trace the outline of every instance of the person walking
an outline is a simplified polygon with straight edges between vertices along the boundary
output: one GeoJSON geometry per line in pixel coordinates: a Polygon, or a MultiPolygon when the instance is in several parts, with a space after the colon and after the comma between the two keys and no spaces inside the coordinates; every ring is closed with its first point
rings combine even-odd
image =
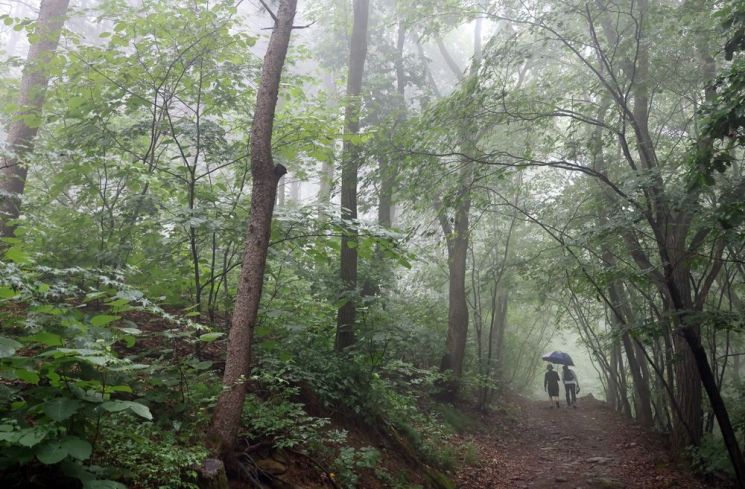
{"type": "Polygon", "coordinates": [[[580,389],[576,374],[570,367],[564,364],[562,374],[562,380],[564,384],[567,406],[572,406],[576,409],[576,394],[579,393],[580,389]]]}
{"type": "Polygon", "coordinates": [[[547,367],[547,370],[544,377],[544,390],[548,393],[550,398],[552,402],[555,402],[556,408],[560,408],[559,395],[559,385],[560,377],[558,373],[553,370],[553,365],[549,364],[547,367]]]}

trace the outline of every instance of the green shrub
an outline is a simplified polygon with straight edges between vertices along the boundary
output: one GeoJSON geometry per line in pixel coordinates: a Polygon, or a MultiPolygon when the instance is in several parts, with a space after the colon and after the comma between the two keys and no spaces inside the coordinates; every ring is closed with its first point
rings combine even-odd
{"type": "MultiPolygon", "coordinates": [[[[35,265],[19,250],[12,255],[18,263],[0,262],[0,308],[3,314],[0,331],[0,470],[5,471],[38,464],[54,467],[92,487],[103,484],[110,488],[123,487],[112,481],[100,481],[106,471],[91,464],[98,452],[109,453],[108,438],[102,431],[106,426],[131,420],[150,421],[154,418],[150,408],[157,400],[145,397],[150,390],[146,377],[153,373],[153,367],[132,358],[123,358],[117,353],[132,347],[145,332],[124,317],[124,313],[137,310],[161,315],[166,320],[173,319],[144,298],[141,293],[126,286],[119,273],[80,269],[58,270],[35,265]]],[[[158,464],[169,465],[164,453],[162,458],[150,457],[155,465],[154,473],[160,470],[158,464]]],[[[195,337],[193,329],[184,328],[180,334],[195,337]]],[[[159,446],[154,445],[142,450],[156,450],[159,446]]],[[[165,414],[165,403],[157,413],[165,414]]],[[[108,459],[114,464],[119,459],[108,459]]]]}
{"type": "Polygon", "coordinates": [[[328,419],[309,416],[301,403],[293,402],[285,398],[262,400],[253,394],[248,394],[243,410],[243,425],[248,430],[241,434],[252,440],[270,440],[273,446],[280,449],[285,448],[292,448],[321,442],[323,438],[323,428],[329,423],[328,419]]]}
{"type": "Polygon", "coordinates": [[[138,487],[156,489],[196,489],[197,475],[195,468],[208,456],[208,451],[199,444],[188,439],[179,441],[172,431],[160,430],[151,423],[141,423],[131,419],[121,419],[107,425],[101,435],[101,458],[99,462],[110,468],[110,477],[132,484],[136,483],[138,487]]]}
{"type": "Polygon", "coordinates": [[[358,449],[351,447],[342,447],[333,465],[336,471],[338,482],[345,488],[352,489],[358,487],[360,471],[375,469],[379,462],[381,457],[380,453],[377,449],[370,447],[365,447],[358,449]]]}
{"type": "Polygon", "coordinates": [[[700,445],[690,449],[694,469],[703,474],[725,473],[734,478],[734,471],[727,451],[720,437],[707,434],[702,440],[700,445]]]}

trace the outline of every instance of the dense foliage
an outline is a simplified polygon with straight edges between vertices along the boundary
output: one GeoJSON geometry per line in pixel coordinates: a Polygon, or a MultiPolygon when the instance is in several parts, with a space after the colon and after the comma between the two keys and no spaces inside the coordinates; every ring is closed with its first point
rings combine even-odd
{"type": "MultiPolygon", "coordinates": [[[[238,451],[228,465],[230,477],[268,485],[294,464],[332,487],[449,487],[448,474],[474,454],[449,442],[456,433],[474,428],[470,413],[491,411],[509,391],[540,395],[541,353],[553,349],[572,351],[584,389],[650,429],[667,433],[697,471],[740,479],[733,448],[745,442],[743,210],[745,190],[742,165],[745,121],[745,10],[739,1],[379,1],[370,6],[361,93],[351,99],[344,90],[356,0],[301,0],[283,73],[271,140],[273,159],[289,172],[279,181],[258,318],[253,329],[247,399],[242,407],[238,451]],[[358,173],[356,219],[339,206],[340,170],[352,164],[358,173]],[[356,313],[353,345],[338,349],[337,312],[351,303],[356,313]],[[351,289],[340,281],[341,247],[356,249],[357,286],[351,289]],[[350,113],[359,116],[359,132],[348,131],[350,113]]],[[[223,374],[252,198],[249,129],[254,118],[268,35],[279,2],[248,3],[214,0],[188,2],[103,0],[72,2],[55,56],[43,62],[50,75],[39,114],[16,102],[33,67],[24,50],[40,40],[36,13],[18,1],[3,14],[0,117],[5,129],[19,122],[40,132],[23,147],[3,146],[3,183],[17,158],[28,171],[22,197],[0,188],[0,199],[20,198],[20,218],[0,217],[11,230],[0,246],[0,482],[11,487],[60,480],[74,488],[198,487],[203,460],[216,455],[210,428],[223,374]]]]}

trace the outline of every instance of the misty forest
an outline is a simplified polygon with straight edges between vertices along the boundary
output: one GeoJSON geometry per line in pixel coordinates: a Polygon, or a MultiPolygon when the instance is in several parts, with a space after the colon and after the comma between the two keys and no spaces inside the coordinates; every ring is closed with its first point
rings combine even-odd
{"type": "Polygon", "coordinates": [[[0,0],[0,485],[4,488],[161,489],[461,488],[692,489],[745,487],[745,0],[0,0]]]}

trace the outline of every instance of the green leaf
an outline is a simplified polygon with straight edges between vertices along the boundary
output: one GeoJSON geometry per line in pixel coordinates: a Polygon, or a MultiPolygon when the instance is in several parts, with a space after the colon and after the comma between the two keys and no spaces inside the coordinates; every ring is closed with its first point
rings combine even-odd
{"type": "Polygon", "coordinates": [[[35,385],[39,383],[40,377],[36,371],[29,370],[22,368],[16,368],[14,371],[15,376],[20,380],[29,384],[33,384],[35,385]]]}
{"type": "Polygon", "coordinates": [[[111,412],[118,412],[126,410],[129,407],[126,401],[110,400],[111,401],[106,401],[100,404],[100,408],[106,411],[111,412]]]}
{"type": "Polygon", "coordinates": [[[45,403],[43,408],[46,415],[55,421],[59,422],[69,418],[77,412],[80,407],[80,401],[68,398],[56,398],[45,403]]]}
{"type": "Polygon", "coordinates": [[[18,438],[18,443],[25,447],[32,447],[38,445],[47,435],[46,431],[35,428],[31,428],[29,429],[23,430],[23,434],[18,438]]]}
{"type": "Polygon", "coordinates": [[[9,443],[11,444],[17,444],[20,437],[20,435],[18,432],[14,432],[12,431],[8,432],[2,431],[4,432],[0,432],[0,441],[4,441],[9,443]]]}
{"type": "Polygon", "coordinates": [[[12,339],[5,337],[0,336],[0,358],[6,358],[14,355],[17,350],[23,346],[22,344],[12,339]]]}
{"type": "Polygon", "coordinates": [[[211,333],[207,333],[199,336],[199,340],[208,343],[210,343],[214,341],[223,336],[224,336],[224,333],[220,332],[213,332],[211,333]]]}
{"type": "Polygon", "coordinates": [[[69,455],[79,460],[85,460],[91,457],[92,451],[92,447],[89,442],[75,436],[67,436],[61,440],[62,447],[66,450],[69,455]]]}
{"type": "Polygon", "coordinates": [[[36,452],[37,459],[44,464],[48,465],[55,464],[63,460],[68,454],[67,450],[58,439],[56,440],[42,445],[36,452]]]}
{"type": "Polygon", "coordinates": [[[9,260],[15,263],[20,264],[25,264],[31,262],[31,259],[25,251],[21,247],[17,246],[13,246],[5,252],[5,257],[9,260]]]}
{"type": "Polygon", "coordinates": [[[154,419],[148,407],[140,403],[129,401],[113,400],[104,402],[99,406],[103,409],[109,412],[120,412],[129,409],[134,413],[146,419],[150,420],[154,419]]]}
{"type": "Polygon", "coordinates": [[[120,316],[106,315],[98,315],[91,318],[90,323],[94,326],[100,327],[106,325],[119,319],[120,319],[120,316]]]}
{"type": "Polygon", "coordinates": [[[43,344],[47,346],[62,346],[63,342],[62,337],[56,334],[45,331],[41,331],[31,336],[24,337],[23,340],[43,344]]]}
{"type": "Polygon", "coordinates": [[[130,410],[136,414],[148,420],[152,420],[153,417],[148,407],[142,404],[134,402],[130,402],[130,410]]]}
{"type": "Polygon", "coordinates": [[[18,295],[18,293],[10,287],[9,287],[4,286],[0,287],[0,299],[7,299],[12,298],[18,295]]]}
{"type": "Polygon", "coordinates": [[[43,305],[36,306],[31,309],[31,311],[37,314],[46,314],[54,316],[60,315],[64,313],[66,309],[59,307],[52,304],[41,304],[43,305]]]}

